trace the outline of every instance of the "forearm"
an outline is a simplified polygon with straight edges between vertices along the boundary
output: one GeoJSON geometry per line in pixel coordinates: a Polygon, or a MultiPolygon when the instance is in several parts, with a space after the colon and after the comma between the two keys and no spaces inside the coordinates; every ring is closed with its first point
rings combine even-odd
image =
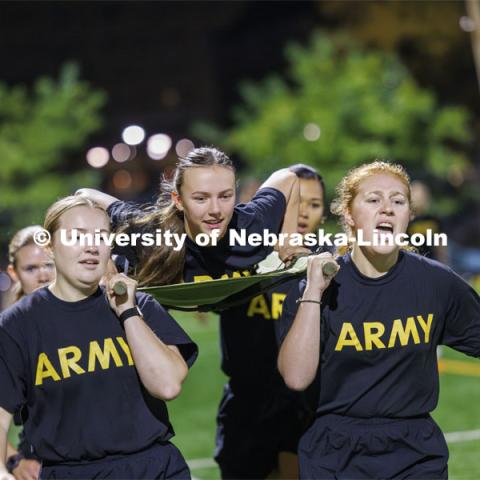
{"type": "Polygon", "coordinates": [[[286,208],[283,221],[281,232],[290,235],[297,232],[298,218],[299,213],[300,197],[299,183],[298,178],[294,174],[295,178],[291,180],[291,184],[288,197],[286,195],[286,208]]]}
{"type": "MultiPolygon", "coordinates": [[[[310,385],[315,377],[318,368],[320,353],[320,304],[305,302],[300,304],[294,321],[290,330],[281,346],[278,358],[278,368],[287,386],[294,390],[304,390],[310,385]]],[[[302,298],[306,300],[320,301],[321,296],[317,292],[313,292],[306,289],[302,298]]]]}
{"type": "Polygon", "coordinates": [[[135,364],[141,380],[146,389],[154,396],[166,400],[174,399],[181,391],[181,385],[185,378],[188,372],[188,367],[178,351],[175,347],[170,347],[161,341],[148,326],[143,319],[138,316],[129,318],[125,323],[125,331],[135,364]]]}
{"type": "Polygon", "coordinates": [[[96,202],[102,207],[106,209],[113,203],[119,199],[110,195],[95,189],[87,188],[83,188],[76,191],[74,195],[79,195],[84,196],[96,202]]]}

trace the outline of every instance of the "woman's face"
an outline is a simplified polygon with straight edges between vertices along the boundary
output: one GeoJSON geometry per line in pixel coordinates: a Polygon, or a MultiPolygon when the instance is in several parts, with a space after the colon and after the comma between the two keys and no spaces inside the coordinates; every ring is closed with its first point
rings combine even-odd
{"type": "Polygon", "coordinates": [[[44,249],[33,243],[22,247],[17,251],[15,256],[16,262],[15,267],[12,265],[9,266],[8,271],[15,281],[19,281],[21,285],[23,292],[27,295],[31,293],[38,288],[48,285],[55,279],[55,267],[53,261],[47,254],[44,249]]]}
{"type": "MultiPolygon", "coordinates": [[[[363,230],[363,239],[367,241],[373,241],[373,231],[377,230],[380,236],[390,236],[405,233],[410,219],[410,207],[408,199],[408,191],[406,185],[396,176],[382,173],[373,175],[361,181],[358,187],[358,191],[352,202],[350,214],[346,214],[346,220],[358,238],[359,229],[363,230]]],[[[372,245],[364,248],[374,254],[387,255],[400,248],[395,245],[372,245]]]]}
{"type": "Polygon", "coordinates": [[[110,248],[103,241],[95,242],[91,245],[81,243],[77,233],[77,241],[72,245],[67,245],[62,242],[60,229],[64,229],[66,238],[69,243],[73,238],[73,232],[74,228],[79,232],[94,235],[96,231],[106,234],[110,233],[109,221],[105,213],[98,209],[85,206],[78,206],[66,211],[60,218],[60,228],[53,234],[52,245],[53,255],[57,271],[57,282],[64,282],[80,290],[93,287],[99,283],[106,270],[108,261],[110,257],[110,248]]]}
{"type": "Polygon", "coordinates": [[[172,195],[178,209],[184,212],[186,234],[193,239],[200,233],[211,234],[213,230],[219,230],[219,239],[225,235],[228,225],[232,217],[235,204],[235,175],[232,169],[220,166],[210,166],[206,167],[195,167],[189,168],[184,172],[183,184],[178,195],[172,195]]]}
{"type": "Polygon", "coordinates": [[[300,194],[300,199],[298,223],[297,228],[297,232],[303,235],[307,233],[315,233],[321,224],[324,212],[323,193],[323,188],[319,181],[315,179],[309,179],[299,178],[300,194]]]}

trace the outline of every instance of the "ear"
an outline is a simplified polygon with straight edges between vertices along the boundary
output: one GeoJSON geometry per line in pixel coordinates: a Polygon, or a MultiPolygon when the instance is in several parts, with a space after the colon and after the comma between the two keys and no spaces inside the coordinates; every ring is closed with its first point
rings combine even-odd
{"type": "Polygon", "coordinates": [[[179,211],[184,211],[183,203],[182,202],[181,198],[177,192],[171,192],[171,198],[176,207],[179,211]]]}
{"type": "Polygon", "coordinates": [[[19,280],[14,267],[12,264],[9,264],[7,268],[7,272],[11,278],[14,282],[18,282],[19,280]]]}

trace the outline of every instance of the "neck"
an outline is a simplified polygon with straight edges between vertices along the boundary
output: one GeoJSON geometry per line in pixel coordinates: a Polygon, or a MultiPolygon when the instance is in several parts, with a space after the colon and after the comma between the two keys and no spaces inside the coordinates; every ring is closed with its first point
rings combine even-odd
{"type": "Polygon", "coordinates": [[[48,287],[51,292],[58,298],[64,301],[70,302],[74,302],[82,300],[88,297],[94,293],[98,289],[98,284],[81,287],[74,286],[65,279],[57,276],[56,280],[48,287]]]}
{"type": "Polygon", "coordinates": [[[354,245],[352,253],[352,260],[360,272],[364,275],[371,278],[377,278],[384,275],[397,263],[399,255],[399,250],[397,249],[388,254],[381,255],[370,252],[357,245],[354,245]]]}

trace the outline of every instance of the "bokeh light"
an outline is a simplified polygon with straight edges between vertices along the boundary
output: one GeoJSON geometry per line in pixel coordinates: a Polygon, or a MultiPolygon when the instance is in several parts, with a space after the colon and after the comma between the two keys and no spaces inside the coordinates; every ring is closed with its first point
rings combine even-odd
{"type": "Polygon", "coordinates": [[[305,139],[312,142],[317,140],[320,138],[321,132],[320,128],[317,124],[313,123],[308,123],[305,127],[303,132],[305,139]]]}
{"type": "Polygon", "coordinates": [[[110,157],[109,151],[103,147],[93,147],[88,151],[86,155],[87,163],[94,168],[101,168],[105,166],[108,162],[110,157]]]}
{"type": "Polygon", "coordinates": [[[145,130],[141,127],[137,125],[132,125],[125,128],[122,133],[122,138],[125,143],[129,145],[137,145],[141,143],[145,138],[145,130]]]}
{"type": "Polygon", "coordinates": [[[172,145],[172,140],[168,135],[164,134],[156,134],[151,136],[148,140],[147,145],[147,152],[150,157],[155,160],[160,160],[164,158],[168,153],[172,145]]]}
{"type": "Polygon", "coordinates": [[[189,152],[195,148],[194,143],[190,140],[186,138],[179,140],[176,144],[175,151],[176,149],[176,153],[179,157],[183,157],[186,156],[189,152]]]}
{"type": "Polygon", "coordinates": [[[112,156],[114,160],[120,163],[126,162],[127,161],[131,158],[132,154],[132,150],[131,149],[127,144],[123,143],[117,143],[112,149],[112,156]]]}
{"type": "Polygon", "coordinates": [[[112,181],[113,184],[115,189],[120,190],[128,190],[132,185],[132,177],[130,173],[126,170],[122,169],[116,172],[113,176],[112,181]]]}
{"type": "Polygon", "coordinates": [[[459,24],[461,29],[466,32],[473,32],[476,28],[475,23],[473,19],[467,16],[462,16],[459,20],[459,24]]]}

